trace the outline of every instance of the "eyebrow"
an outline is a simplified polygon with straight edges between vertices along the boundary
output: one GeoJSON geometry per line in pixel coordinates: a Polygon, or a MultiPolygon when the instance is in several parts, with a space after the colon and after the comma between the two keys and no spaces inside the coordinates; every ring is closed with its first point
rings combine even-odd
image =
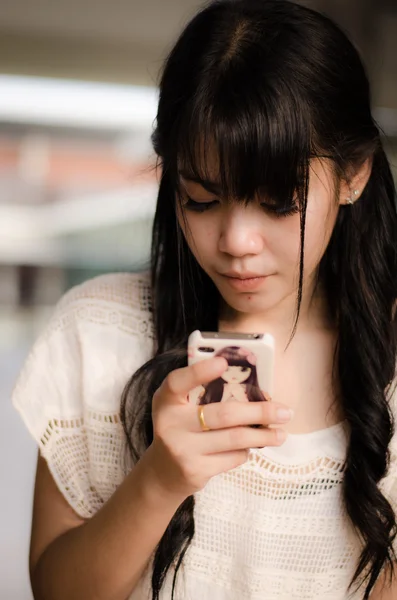
{"type": "Polygon", "coordinates": [[[180,169],[178,173],[181,177],[187,181],[193,182],[198,184],[211,193],[218,194],[220,193],[221,189],[219,182],[209,180],[200,178],[180,169]]]}

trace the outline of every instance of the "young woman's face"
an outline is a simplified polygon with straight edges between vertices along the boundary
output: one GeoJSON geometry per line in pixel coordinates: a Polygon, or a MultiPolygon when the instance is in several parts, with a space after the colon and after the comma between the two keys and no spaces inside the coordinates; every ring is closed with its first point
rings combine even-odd
{"type": "Polygon", "coordinates": [[[230,366],[230,364],[228,368],[222,375],[222,379],[229,383],[242,383],[247,380],[250,375],[251,371],[250,367],[236,366],[230,366]]]}
{"type": "MultiPolygon", "coordinates": [[[[289,298],[295,302],[298,287],[300,240],[300,216],[298,212],[285,216],[276,216],[260,203],[266,200],[259,198],[245,206],[236,202],[228,204],[198,183],[181,177],[182,199],[183,206],[178,215],[180,224],[192,252],[203,269],[214,282],[225,302],[235,311],[247,313],[261,313],[271,310],[289,298]]],[[[304,284],[312,284],[319,263],[328,244],[336,219],[339,206],[335,198],[335,187],[334,178],[330,165],[316,158],[311,165],[306,222],[304,268],[304,284]]]]}

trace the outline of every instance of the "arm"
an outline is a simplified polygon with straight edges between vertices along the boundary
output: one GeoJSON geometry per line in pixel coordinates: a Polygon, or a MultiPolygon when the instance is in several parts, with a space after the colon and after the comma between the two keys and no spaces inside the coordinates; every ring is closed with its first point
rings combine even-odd
{"type": "Polygon", "coordinates": [[[106,503],[91,519],[85,522],[73,514],[57,490],[44,461],[39,460],[35,493],[30,564],[32,587],[37,600],[126,600],[135,589],[156,547],[174,514],[184,500],[205,486],[212,477],[246,463],[249,448],[280,445],[286,437],[267,425],[286,421],[277,417],[277,408],[282,406],[275,403],[237,403],[232,411],[221,402],[206,406],[206,417],[212,430],[203,434],[197,414],[197,407],[188,402],[187,393],[199,384],[208,382],[220,376],[225,369],[225,359],[214,358],[170,372],[153,396],[152,409],[154,440],[140,460],[106,503]],[[261,428],[248,427],[253,422],[267,426],[261,428]]]}
{"type": "Polygon", "coordinates": [[[33,513],[30,559],[30,570],[32,587],[35,600],[126,600],[137,584],[151,556],[173,515],[184,498],[173,496],[159,489],[144,466],[145,457],[140,461],[110,499],[96,515],[87,521],[82,520],[70,507],[58,489],[43,458],[38,458],[33,513]]]}

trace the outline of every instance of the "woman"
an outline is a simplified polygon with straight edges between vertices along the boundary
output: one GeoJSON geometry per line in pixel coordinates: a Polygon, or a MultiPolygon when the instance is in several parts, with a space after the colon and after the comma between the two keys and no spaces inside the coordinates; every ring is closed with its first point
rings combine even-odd
{"type": "Polygon", "coordinates": [[[165,63],[153,142],[162,168],[153,235],[151,275],[107,274],[66,293],[23,369],[14,393],[14,402],[39,445],[30,559],[32,585],[36,599],[162,599],[260,600],[396,598],[397,584],[393,575],[397,487],[394,390],[396,347],[394,305],[397,294],[397,226],[394,183],[377,127],[371,115],[368,81],[356,50],[332,21],[311,10],[283,0],[215,1],[187,25],[165,63]],[[186,339],[194,329],[272,333],[276,342],[274,395],[271,402],[226,402],[197,407],[186,400],[189,390],[221,377],[228,365],[220,356],[186,368],[186,339]],[[123,462],[126,440],[129,459],[123,462]]]}

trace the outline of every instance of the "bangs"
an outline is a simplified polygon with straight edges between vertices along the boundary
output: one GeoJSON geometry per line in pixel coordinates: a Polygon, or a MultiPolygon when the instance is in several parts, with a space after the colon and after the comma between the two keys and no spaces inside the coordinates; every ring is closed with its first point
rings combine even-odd
{"type": "Polygon", "coordinates": [[[306,103],[297,101],[291,92],[284,89],[282,94],[275,93],[259,98],[247,93],[233,94],[224,89],[213,96],[211,104],[202,101],[199,96],[188,106],[181,121],[175,146],[178,174],[201,184],[224,199],[247,202],[259,196],[262,201],[285,208],[297,202],[302,209],[306,205],[310,160],[314,154],[312,141],[309,110],[304,108],[306,103]]]}

